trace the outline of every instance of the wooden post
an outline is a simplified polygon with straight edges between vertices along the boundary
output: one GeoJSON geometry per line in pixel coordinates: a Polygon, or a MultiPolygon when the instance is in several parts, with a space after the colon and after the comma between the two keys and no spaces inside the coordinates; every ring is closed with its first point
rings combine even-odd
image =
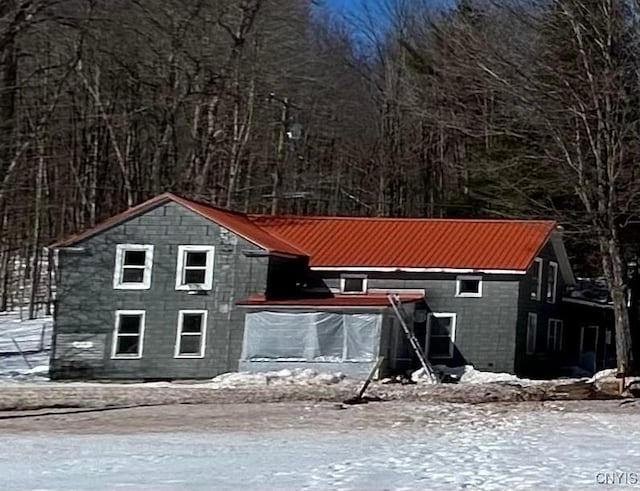
{"type": "Polygon", "coordinates": [[[31,369],[33,368],[26,356],[15,339],[14,337],[11,338],[15,346],[21,355],[22,357],[29,369],[31,369]]]}

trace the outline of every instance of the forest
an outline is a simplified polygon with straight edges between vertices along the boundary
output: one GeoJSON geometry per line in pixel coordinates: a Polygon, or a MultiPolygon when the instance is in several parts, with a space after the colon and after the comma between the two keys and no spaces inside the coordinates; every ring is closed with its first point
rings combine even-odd
{"type": "Polygon", "coordinates": [[[459,0],[450,4],[426,0],[369,0],[357,14],[338,19],[318,0],[3,0],[0,4],[0,311],[26,302],[32,316],[38,295],[50,296],[54,270],[45,246],[166,190],[236,210],[269,213],[430,217],[495,217],[555,219],[562,225],[578,273],[606,277],[616,314],[618,353],[630,353],[630,322],[626,304],[629,285],[628,265],[636,261],[640,178],[636,162],[640,151],[640,0],[459,0]]]}

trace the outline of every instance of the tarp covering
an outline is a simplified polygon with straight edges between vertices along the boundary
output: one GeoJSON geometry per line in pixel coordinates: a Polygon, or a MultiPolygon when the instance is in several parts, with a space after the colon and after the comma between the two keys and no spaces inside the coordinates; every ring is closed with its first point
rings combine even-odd
{"type": "Polygon", "coordinates": [[[377,356],[380,334],[381,314],[314,312],[291,313],[283,312],[261,311],[246,314],[242,360],[326,361],[331,362],[354,361],[373,361],[377,356]]]}

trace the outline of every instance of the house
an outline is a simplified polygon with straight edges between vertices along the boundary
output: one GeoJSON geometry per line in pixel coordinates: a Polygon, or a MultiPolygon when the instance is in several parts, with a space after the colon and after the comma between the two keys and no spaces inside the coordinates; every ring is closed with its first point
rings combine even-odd
{"type": "Polygon", "coordinates": [[[615,315],[608,288],[605,281],[579,278],[574,286],[568,289],[563,298],[563,316],[565,323],[563,361],[566,366],[578,367],[588,373],[594,373],[600,370],[615,367],[617,362],[615,344],[615,315]]]}
{"type": "Polygon", "coordinates": [[[51,369],[51,378],[154,379],[204,378],[239,369],[258,371],[284,368],[307,367],[343,372],[355,376],[366,376],[380,355],[386,357],[382,372],[404,371],[416,363],[389,303],[388,294],[397,294],[403,303],[405,316],[432,362],[453,365],[472,364],[481,369],[526,374],[538,374],[547,353],[562,350],[563,326],[560,297],[565,285],[574,282],[559,228],[551,221],[364,218],[348,217],[278,217],[237,213],[167,193],[121,213],[94,228],[51,246],[57,252],[58,276],[51,369]]]}

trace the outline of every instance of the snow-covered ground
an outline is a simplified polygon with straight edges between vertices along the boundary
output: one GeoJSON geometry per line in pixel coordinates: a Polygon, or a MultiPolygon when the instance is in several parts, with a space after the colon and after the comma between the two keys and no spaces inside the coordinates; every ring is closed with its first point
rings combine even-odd
{"type": "MultiPolygon", "coordinates": [[[[391,421],[387,429],[309,429],[259,430],[236,432],[199,432],[84,435],[36,434],[0,435],[0,472],[3,490],[156,490],[263,489],[267,490],[318,489],[398,490],[403,489],[467,489],[471,490],[568,489],[603,488],[602,481],[617,472],[624,485],[614,489],[634,488],[635,479],[640,479],[640,413],[591,413],[567,412],[547,408],[506,411],[470,411],[467,418],[456,417],[420,428],[395,427],[391,421]]],[[[190,409],[186,407],[183,414],[188,417],[190,409]]]]}
{"type": "Polygon", "coordinates": [[[18,313],[0,313],[0,377],[21,379],[42,380],[48,374],[49,352],[51,345],[52,323],[51,317],[47,317],[21,321],[18,313]],[[20,353],[19,350],[24,351],[27,362],[20,353]]]}

